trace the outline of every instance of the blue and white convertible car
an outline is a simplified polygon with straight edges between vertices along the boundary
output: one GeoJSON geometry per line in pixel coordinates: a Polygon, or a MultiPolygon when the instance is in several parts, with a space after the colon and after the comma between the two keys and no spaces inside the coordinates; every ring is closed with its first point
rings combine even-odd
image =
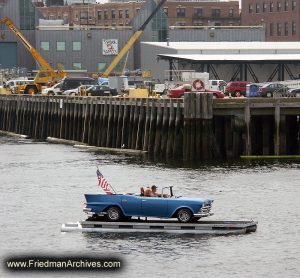
{"type": "Polygon", "coordinates": [[[170,187],[170,194],[167,198],[159,197],[146,197],[139,194],[85,194],[86,202],[86,207],[83,209],[86,213],[94,215],[92,217],[105,216],[108,221],[120,221],[128,219],[132,217],[146,217],[169,218],[177,218],[179,222],[185,223],[199,220],[200,218],[212,215],[214,213],[210,213],[211,207],[213,200],[211,199],[191,198],[177,197],[173,196],[172,187],[170,187]]]}

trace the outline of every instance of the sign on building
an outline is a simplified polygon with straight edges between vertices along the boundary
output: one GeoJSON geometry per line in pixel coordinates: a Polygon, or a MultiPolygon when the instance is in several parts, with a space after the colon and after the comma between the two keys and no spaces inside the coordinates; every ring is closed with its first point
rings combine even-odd
{"type": "Polygon", "coordinates": [[[103,39],[102,42],[103,55],[117,55],[118,53],[118,39],[103,39]]]}

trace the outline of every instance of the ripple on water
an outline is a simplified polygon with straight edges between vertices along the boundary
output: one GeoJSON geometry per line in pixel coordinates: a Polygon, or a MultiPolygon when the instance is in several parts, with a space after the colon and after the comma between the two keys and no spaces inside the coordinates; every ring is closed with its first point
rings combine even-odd
{"type": "MultiPolygon", "coordinates": [[[[148,161],[140,158],[121,155],[86,152],[68,146],[49,144],[14,138],[0,137],[0,200],[1,206],[0,253],[2,258],[10,254],[28,254],[33,253],[56,254],[96,254],[100,256],[113,255],[123,258],[126,266],[121,276],[125,277],[202,277],[285,277],[300,277],[299,269],[300,261],[300,186],[299,160],[267,161],[232,161],[227,163],[216,161],[211,163],[194,165],[175,162],[169,164],[148,161]],[[82,220],[85,216],[82,212],[84,200],[83,193],[99,193],[95,172],[97,165],[113,186],[120,192],[137,192],[142,185],[175,185],[174,190],[177,195],[207,197],[214,198],[213,211],[215,215],[210,219],[254,219],[259,222],[257,232],[248,235],[217,237],[193,235],[149,234],[134,233],[130,234],[60,233],[60,223],[82,220]]],[[[120,277],[118,273],[104,273],[103,277],[120,277]]],[[[51,277],[69,277],[69,275],[51,273],[51,277]]],[[[86,274],[87,277],[96,277],[95,274],[86,274]]],[[[83,277],[76,273],[71,274],[76,277],[83,277]]]]}

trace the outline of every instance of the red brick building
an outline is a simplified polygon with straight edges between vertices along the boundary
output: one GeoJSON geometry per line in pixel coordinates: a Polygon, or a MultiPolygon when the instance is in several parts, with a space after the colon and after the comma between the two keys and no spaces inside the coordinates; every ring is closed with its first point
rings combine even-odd
{"type": "Polygon", "coordinates": [[[242,10],[241,17],[242,25],[265,25],[266,31],[266,41],[300,41],[300,0],[242,0],[242,10]]]}
{"type": "Polygon", "coordinates": [[[165,12],[168,16],[169,22],[169,26],[181,25],[194,26],[233,26],[240,25],[239,2],[237,1],[222,2],[216,1],[203,2],[197,1],[190,1],[168,0],[163,8],[165,12]]]}
{"type": "MultiPolygon", "coordinates": [[[[65,21],[71,25],[83,25],[106,26],[124,26],[129,25],[130,21],[137,13],[145,3],[140,1],[130,1],[126,2],[110,2],[103,4],[77,5],[48,7],[40,7],[39,9],[45,18],[46,19],[65,19],[65,21]]],[[[205,26],[209,25],[218,26],[233,26],[240,25],[239,2],[237,1],[224,2],[214,1],[205,2],[195,1],[185,1],[169,0],[164,4],[163,8],[169,19],[169,26],[205,26]]]]}

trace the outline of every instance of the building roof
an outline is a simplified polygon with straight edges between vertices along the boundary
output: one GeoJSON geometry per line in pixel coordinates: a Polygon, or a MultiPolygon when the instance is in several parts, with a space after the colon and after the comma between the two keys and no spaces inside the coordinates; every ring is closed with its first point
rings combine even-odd
{"type": "Polygon", "coordinates": [[[222,51],[227,50],[263,50],[261,51],[276,50],[295,50],[300,54],[300,42],[263,42],[259,41],[251,42],[208,42],[197,41],[199,42],[168,42],[170,43],[164,42],[142,42],[142,44],[152,45],[154,46],[161,47],[169,49],[176,50],[179,52],[190,51],[194,51],[201,54],[201,51],[212,50],[218,50],[222,51]]]}
{"type": "Polygon", "coordinates": [[[204,61],[219,62],[224,61],[228,62],[247,61],[253,61],[251,62],[260,61],[300,61],[300,53],[298,54],[243,54],[158,54],[158,57],[165,59],[171,59],[191,61],[198,61],[196,62],[204,61]]]}

